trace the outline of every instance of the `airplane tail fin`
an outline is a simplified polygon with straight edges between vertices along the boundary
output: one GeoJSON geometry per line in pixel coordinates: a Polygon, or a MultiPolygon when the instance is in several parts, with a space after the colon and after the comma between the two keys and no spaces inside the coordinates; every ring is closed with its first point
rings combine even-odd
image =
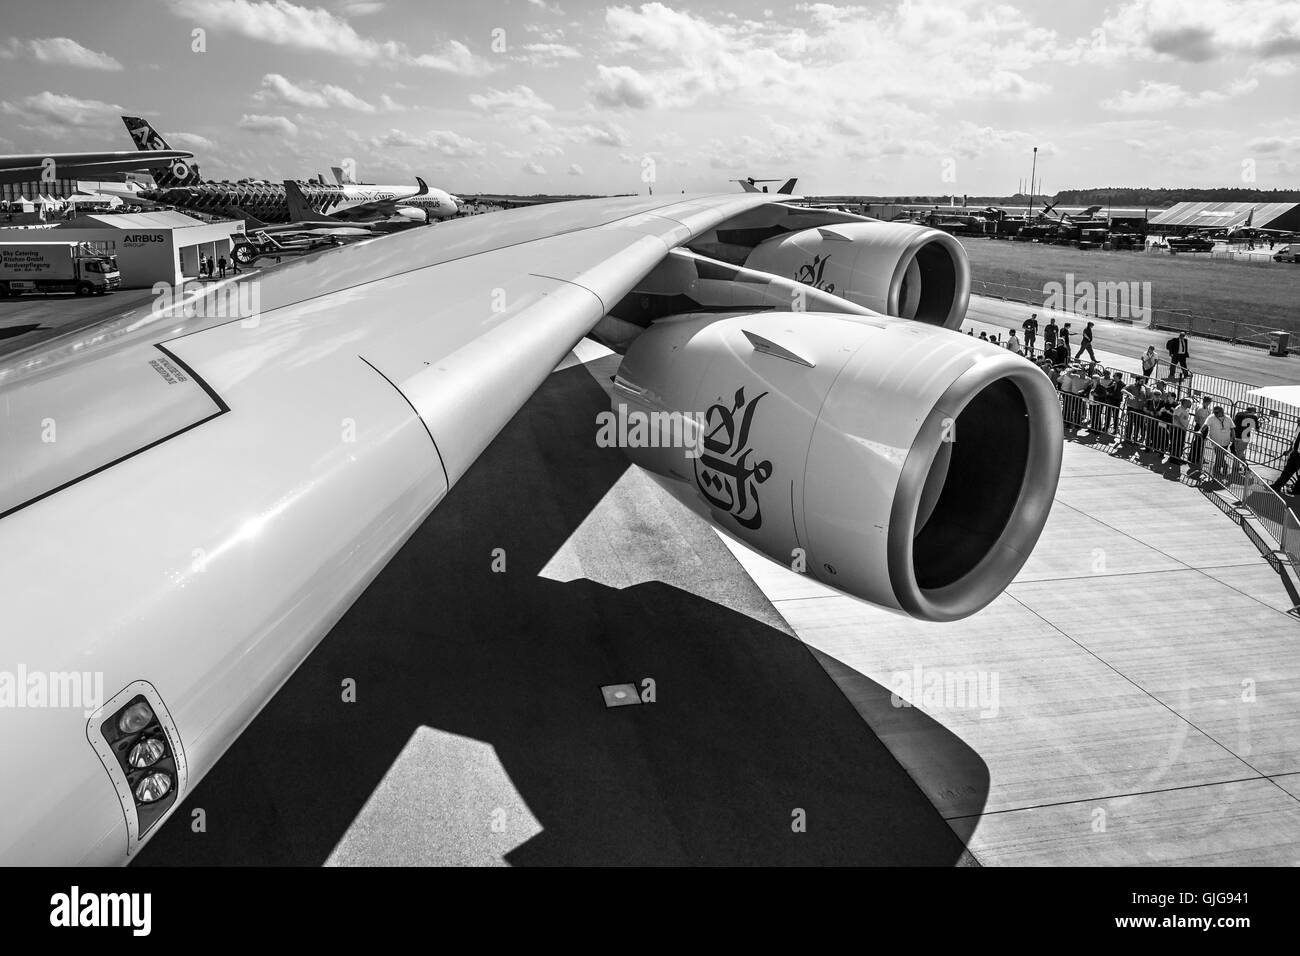
{"type": "Polygon", "coordinates": [[[311,207],[300,187],[296,182],[287,179],[284,183],[290,220],[295,222],[310,221],[321,218],[320,214],[311,207]]]}
{"type": "MultiPolygon", "coordinates": [[[[155,170],[151,173],[155,182],[161,188],[198,185],[203,182],[197,163],[177,160],[169,167],[155,170]]],[[[153,128],[148,121],[138,117],[123,116],[122,119],[138,150],[143,151],[168,150],[173,149],[153,128]]]]}
{"type": "Polygon", "coordinates": [[[777,190],[778,194],[784,194],[788,195],[793,194],[797,182],[797,178],[792,178],[788,180],[777,190]]]}
{"type": "Polygon", "coordinates": [[[355,179],[349,174],[345,173],[341,166],[330,166],[331,170],[338,185],[344,185],[355,184],[355,179]]]}
{"type": "Polygon", "coordinates": [[[419,196],[426,195],[428,192],[428,187],[426,182],[420,177],[416,176],[416,180],[418,184],[419,188],[417,193],[412,195],[419,196]]]}
{"type": "Polygon", "coordinates": [[[742,180],[736,180],[740,185],[743,191],[746,192],[756,193],[760,191],[756,185],[750,180],[740,179],[742,180]]]}

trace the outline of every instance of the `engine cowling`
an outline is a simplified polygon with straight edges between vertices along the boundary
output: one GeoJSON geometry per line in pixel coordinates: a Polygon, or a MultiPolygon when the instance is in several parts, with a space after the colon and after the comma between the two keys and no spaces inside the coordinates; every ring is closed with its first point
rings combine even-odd
{"type": "Polygon", "coordinates": [[[789,277],[844,298],[879,313],[957,329],[965,315],[969,297],[970,271],[965,251],[957,240],[943,231],[913,225],[872,221],[839,224],[802,230],[762,241],[753,250],[743,264],[748,268],[789,277]]]}
{"type": "Polygon", "coordinates": [[[614,412],[652,422],[697,421],[672,448],[650,438],[627,452],[675,496],[751,547],[788,566],[802,557],[807,573],[847,594],[924,619],[946,622],[972,614],[1000,595],[1024,563],[1041,533],[1054,496],[1062,454],[1061,418],[1054,387],[1031,362],[995,346],[953,332],[903,320],[820,313],[763,313],[681,315],[657,322],[630,346],[615,379],[614,412]]]}

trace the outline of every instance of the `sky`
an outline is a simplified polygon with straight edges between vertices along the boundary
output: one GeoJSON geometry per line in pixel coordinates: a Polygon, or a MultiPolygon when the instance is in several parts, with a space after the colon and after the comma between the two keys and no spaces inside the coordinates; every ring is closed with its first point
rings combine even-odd
{"type": "Polygon", "coordinates": [[[174,147],[192,149],[206,178],[305,178],[352,161],[362,181],[397,184],[417,175],[456,193],[620,193],[722,191],[736,177],[800,178],[800,193],[1011,195],[1029,176],[1035,145],[1043,191],[1100,186],[1300,186],[1300,0],[1122,0],[1112,3],[1052,0],[892,0],[854,5],[742,2],[609,4],[584,0],[484,0],[437,4],[415,0],[114,0],[10,4],[0,45],[0,153],[132,148],[119,115],[144,115],[174,147]]]}

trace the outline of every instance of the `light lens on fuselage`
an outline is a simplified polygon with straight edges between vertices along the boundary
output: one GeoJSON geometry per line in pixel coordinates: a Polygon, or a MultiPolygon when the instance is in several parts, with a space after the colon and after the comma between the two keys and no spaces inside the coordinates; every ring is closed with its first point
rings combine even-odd
{"type": "Polygon", "coordinates": [[[154,715],[152,710],[146,702],[140,701],[127,708],[120,716],[118,722],[119,730],[125,734],[133,734],[143,730],[153,719],[154,715]]]}
{"type": "Polygon", "coordinates": [[[168,774],[161,772],[155,772],[146,776],[135,785],[134,794],[137,802],[144,804],[155,802],[166,796],[171,791],[171,779],[168,774]]]}
{"type": "Polygon", "coordinates": [[[165,755],[166,749],[162,740],[156,737],[147,737],[134,745],[131,749],[128,756],[128,763],[132,768],[141,769],[152,765],[165,755]]]}

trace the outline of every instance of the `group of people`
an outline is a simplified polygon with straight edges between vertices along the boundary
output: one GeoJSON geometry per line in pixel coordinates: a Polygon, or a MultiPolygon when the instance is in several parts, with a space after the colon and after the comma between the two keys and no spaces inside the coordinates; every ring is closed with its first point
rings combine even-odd
{"type": "MultiPolygon", "coordinates": [[[[1053,366],[1064,366],[1072,360],[1078,362],[1086,352],[1091,363],[1098,362],[1094,351],[1095,323],[1089,320],[1079,336],[1079,346],[1071,359],[1072,324],[1068,322],[1058,326],[1054,315],[1042,329],[1043,341],[1040,359],[1049,360],[1053,366]]],[[[1180,332],[1167,341],[1165,347],[1169,355],[1167,379],[1183,381],[1190,377],[1188,362],[1190,351],[1186,333],[1180,332]]],[[[1037,342],[1040,325],[1036,312],[1022,323],[1023,339],[1018,337],[1014,328],[1009,331],[1005,347],[1014,352],[1032,358],[1039,354],[1037,342]]],[[[1160,361],[1153,346],[1148,346],[1141,359],[1143,376],[1148,379],[1155,378],[1160,361]]],[[[982,331],[979,338],[1001,344],[1000,337],[991,338],[982,331]]]]}
{"type": "Polygon", "coordinates": [[[224,254],[220,256],[215,260],[211,257],[200,253],[199,262],[199,277],[214,278],[214,272],[220,273],[216,277],[225,279],[228,266],[232,268],[232,275],[241,273],[236,259],[232,256],[228,261],[224,254]]]}
{"type": "MultiPolygon", "coordinates": [[[[1170,462],[1191,464],[1191,474],[1201,471],[1207,439],[1223,451],[1215,452],[1211,475],[1217,480],[1226,480],[1229,462],[1227,451],[1241,461],[1260,426],[1261,412],[1253,405],[1231,415],[1209,396],[1202,396],[1200,406],[1156,378],[1160,362],[1154,346],[1148,346],[1141,358],[1142,372],[1126,382],[1124,373],[1100,367],[1093,352],[1094,322],[1088,321],[1079,338],[1079,346],[1071,361],[1071,322],[1058,326],[1054,316],[1041,328],[1043,339],[1041,352],[1037,343],[1040,327],[1036,312],[1022,323],[1023,342],[1012,328],[1004,344],[999,335],[980,332],[978,337],[1034,360],[1062,394],[1063,415],[1067,424],[1113,435],[1125,443],[1158,453],[1170,462]],[[1085,351],[1091,361],[1079,363],[1085,351]]],[[[1180,332],[1165,343],[1169,355],[1167,381],[1183,384],[1189,378],[1188,361],[1190,352],[1186,333],[1180,332]]],[[[1274,489],[1281,494],[1300,471],[1300,436],[1298,432],[1274,489]]]]}
{"type": "MultiPolygon", "coordinates": [[[[1064,365],[1070,361],[1071,340],[1073,335],[1071,323],[1067,322],[1058,326],[1054,315],[1042,329],[1043,339],[1042,358],[1051,360],[1054,365],[1064,365]]],[[[1037,340],[1040,327],[1036,312],[1022,323],[1023,341],[1018,338],[1014,329],[1010,331],[1006,347],[1014,352],[1033,358],[1037,352],[1037,340]]],[[[1088,321],[1079,336],[1079,347],[1073,358],[1078,361],[1086,351],[1092,363],[1097,361],[1093,347],[1095,322],[1088,321]]]]}
{"type": "MultiPolygon", "coordinates": [[[[1115,436],[1125,445],[1137,445],[1171,462],[1190,464],[1192,474],[1201,471],[1207,438],[1216,447],[1211,474],[1219,482],[1228,478],[1229,453],[1242,460],[1260,425],[1260,411],[1251,405],[1229,417],[1225,409],[1204,395],[1198,408],[1189,397],[1182,396],[1143,375],[1134,375],[1126,385],[1124,373],[1070,366],[1064,369],[1043,368],[1063,395],[1063,412],[1066,423],[1115,436]]],[[[1292,475],[1287,475],[1274,487],[1280,492],[1292,475]]],[[[1300,470],[1300,454],[1296,454],[1296,470],[1300,470]]]]}

